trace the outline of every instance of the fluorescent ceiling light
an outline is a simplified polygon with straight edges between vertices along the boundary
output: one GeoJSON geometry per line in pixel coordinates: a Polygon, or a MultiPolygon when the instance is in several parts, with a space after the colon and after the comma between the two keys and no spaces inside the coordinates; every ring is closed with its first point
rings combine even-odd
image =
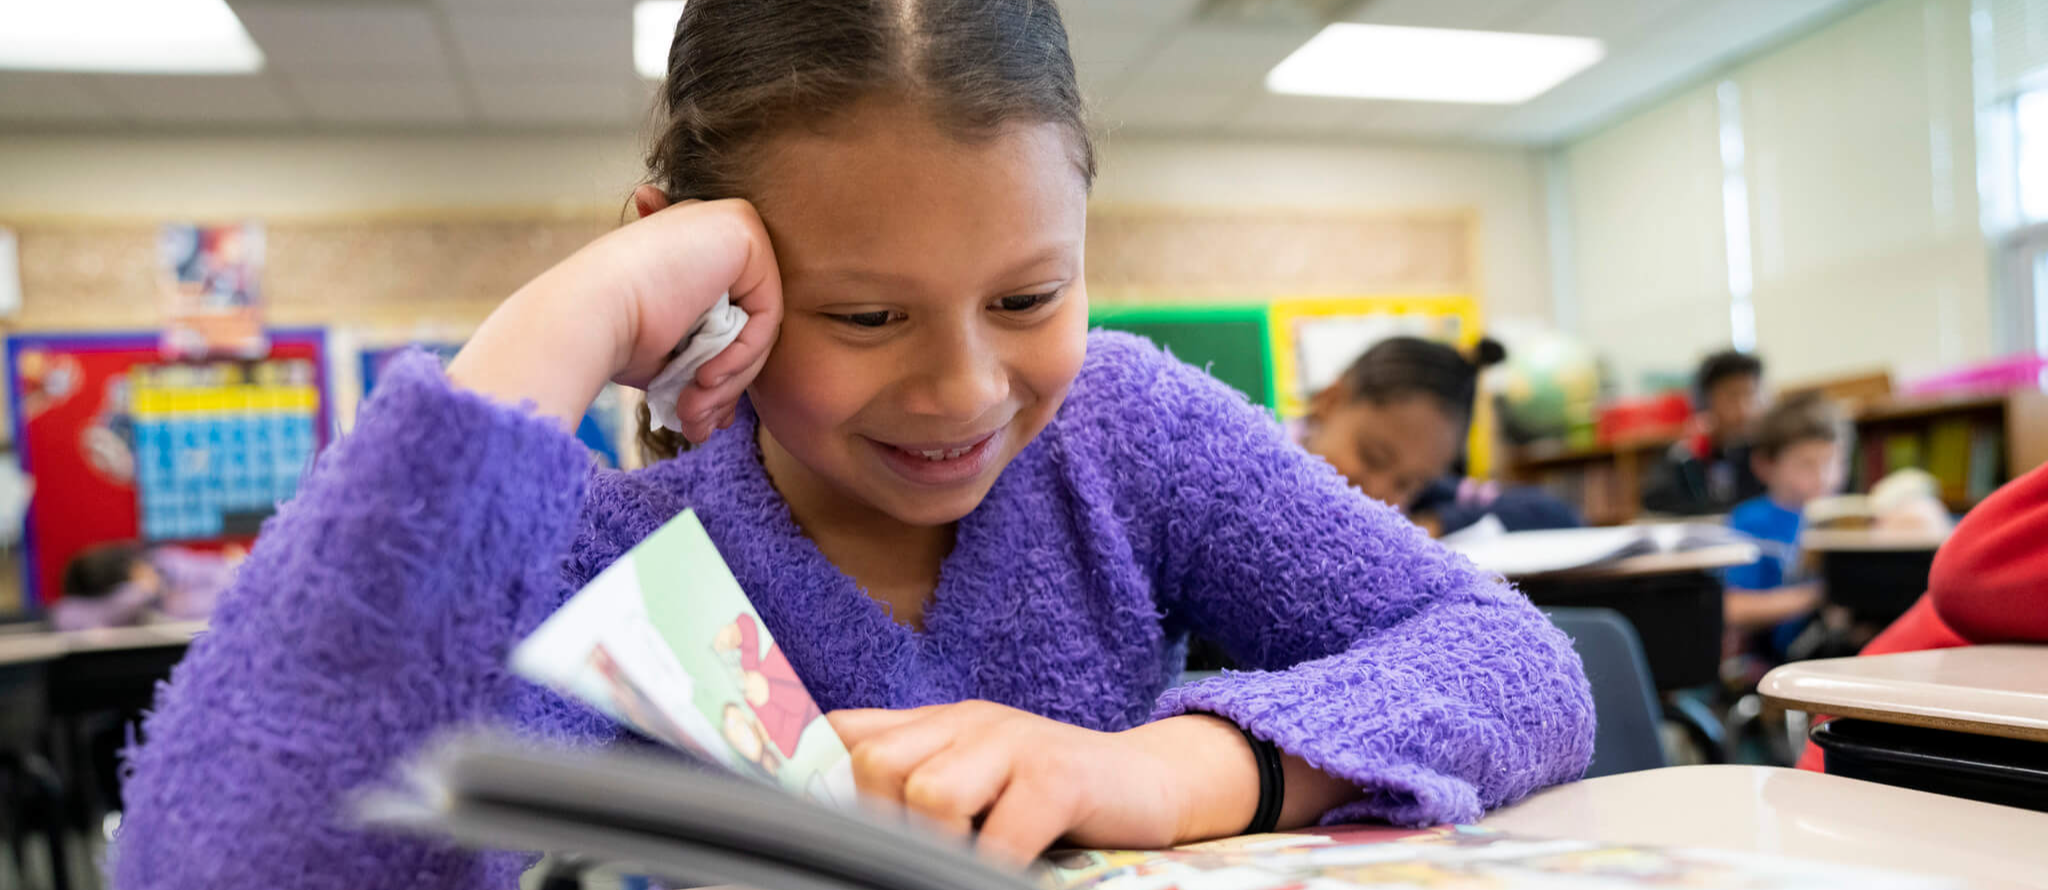
{"type": "Polygon", "coordinates": [[[264,55],[223,0],[0,0],[0,69],[140,74],[230,74],[256,72],[264,67],[264,55]]]}
{"type": "Polygon", "coordinates": [[[670,49],[685,0],[642,0],[634,6],[634,61],[637,72],[642,78],[658,80],[666,76],[670,49]]]}
{"type": "Polygon", "coordinates": [[[1274,93],[1357,98],[1514,105],[1532,99],[1602,59],[1603,43],[1593,38],[1340,23],[1328,26],[1273,69],[1267,77],[1267,88],[1274,93]]]}

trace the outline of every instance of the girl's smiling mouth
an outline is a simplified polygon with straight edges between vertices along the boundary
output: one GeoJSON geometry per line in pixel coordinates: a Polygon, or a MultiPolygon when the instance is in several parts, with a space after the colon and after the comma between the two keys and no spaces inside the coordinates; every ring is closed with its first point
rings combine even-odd
{"type": "Polygon", "coordinates": [[[883,464],[906,481],[921,486],[947,486],[976,478],[991,468],[1000,451],[1006,425],[976,438],[946,442],[914,442],[896,443],[861,437],[882,459],[883,464]]]}

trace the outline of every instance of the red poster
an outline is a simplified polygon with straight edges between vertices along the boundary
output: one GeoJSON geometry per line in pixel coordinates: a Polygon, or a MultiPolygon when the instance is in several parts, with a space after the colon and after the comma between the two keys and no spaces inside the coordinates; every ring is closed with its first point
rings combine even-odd
{"type": "MultiPolygon", "coordinates": [[[[285,411],[251,399],[234,402],[215,394],[236,391],[231,384],[246,380],[252,392],[260,377],[267,385],[273,368],[287,368],[311,377],[293,392],[313,391],[311,409],[298,397],[296,434],[311,436],[305,454],[325,443],[328,426],[324,394],[324,333],[317,331],[272,332],[272,354],[265,361],[176,365],[163,363],[157,334],[73,335],[13,335],[7,339],[7,363],[17,445],[24,471],[36,481],[24,531],[25,592],[30,606],[46,605],[60,595],[63,566],[80,551],[97,543],[141,539],[203,545],[250,540],[252,521],[230,512],[228,523],[192,521],[201,506],[223,514],[220,491],[194,493],[201,477],[222,476],[222,468],[244,468],[241,436],[203,435],[216,428],[233,433],[285,411]],[[150,404],[136,404],[136,386],[147,389],[150,404]],[[145,514],[161,516],[145,529],[145,514]]],[[[299,467],[285,467],[281,448],[274,476],[295,478],[299,467]]],[[[271,495],[247,485],[251,502],[271,495]]],[[[261,391],[286,393],[287,387],[272,385],[261,391]]]]}

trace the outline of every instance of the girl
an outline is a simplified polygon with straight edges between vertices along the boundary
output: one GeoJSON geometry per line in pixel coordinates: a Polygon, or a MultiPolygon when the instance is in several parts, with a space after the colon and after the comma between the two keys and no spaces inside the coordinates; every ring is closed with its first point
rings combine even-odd
{"type": "Polygon", "coordinates": [[[295,500],[274,517],[214,622],[161,696],[134,767],[113,867],[120,887],[512,887],[531,856],[475,853],[349,827],[340,804],[445,725],[492,719],[561,745],[602,745],[621,739],[609,720],[508,674],[506,652],[595,572],[684,508],[694,508],[788,657],[852,750],[860,789],[964,833],[977,824],[982,850],[1017,862],[1063,837],[1076,844],[1149,847],[1245,831],[1266,793],[1283,802],[1278,825],[1377,818],[1411,825],[1462,819],[1583,773],[1594,726],[1587,685],[1568,641],[1518,595],[1355,494],[1222,385],[1133,338],[1087,334],[1082,244],[1093,159],[1060,17],[1047,0],[691,0],[680,19],[661,100],[668,118],[634,202],[643,218],[600,238],[507,298],[444,373],[419,354],[396,361],[350,435],[321,456],[295,500]],[[692,323],[726,292],[752,316],[737,342],[704,367],[676,406],[697,449],[634,474],[595,471],[566,429],[607,379],[645,385],[692,323]],[[1190,629],[1225,643],[1253,672],[1169,691],[1190,629]],[[1259,777],[1271,744],[1285,776],[1259,777]]]}
{"type": "Polygon", "coordinates": [[[1481,339],[1470,359],[1449,345],[1413,337],[1395,337],[1378,343],[1359,356],[1338,380],[1315,395],[1299,439],[1307,450],[1332,464],[1349,482],[1369,496],[1406,511],[1435,536],[1453,532],[1491,513],[1510,531],[1578,526],[1582,524],[1574,509],[1533,487],[1506,488],[1456,477],[1452,474],[1464,451],[1481,370],[1506,359],[1506,350],[1492,339],[1481,339]]]}

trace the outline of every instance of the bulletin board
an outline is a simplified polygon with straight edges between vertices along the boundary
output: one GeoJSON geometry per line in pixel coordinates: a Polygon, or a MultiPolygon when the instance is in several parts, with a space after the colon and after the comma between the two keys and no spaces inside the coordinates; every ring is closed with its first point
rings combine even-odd
{"type": "MultiPolygon", "coordinates": [[[[1477,300],[1463,295],[1316,297],[1278,299],[1268,307],[1275,380],[1280,384],[1275,408],[1283,419],[1304,416],[1312,394],[1335,380],[1351,362],[1373,344],[1393,336],[1415,336],[1451,344],[1468,351],[1483,337],[1483,323],[1477,300]]],[[[1483,479],[1490,473],[1494,438],[1491,400],[1483,397],[1477,399],[1467,451],[1467,472],[1483,479]]]]}
{"type": "MultiPolygon", "coordinates": [[[[576,427],[575,434],[603,467],[624,468],[625,446],[630,440],[627,403],[623,388],[617,384],[606,384],[576,427]]],[[[438,358],[444,366],[460,352],[462,343],[417,341],[407,344],[367,348],[360,351],[358,372],[362,387],[362,398],[367,399],[390,360],[410,348],[419,348],[438,358]]]]}
{"type": "Polygon", "coordinates": [[[29,508],[23,535],[25,601],[34,608],[60,596],[63,566],[81,550],[98,543],[133,539],[204,547],[251,540],[276,503],[292,496],[307,464],[327,440],[329,428],[325,334],[319,329],[271,330],[271,353],[259,360],[168,362],[162,358],[158,333],[18,334],[7,338],[6,360],[15,436],[23,469],[36,480],[37,494],[29,508]]]}
{"type": "MultiPolygon", "coordinates": [[[[1313,394],[1336,379],[1351,362],[1374,343],[1392,336],[1418,336],[1469,349],[1482,337],[1483,325],[1476,299],[1459,295],[1284,298],[1261,304],[1116,304],[1091,306],[1090,325],[1138,333],[1169,349],[1177,358],[1204,369],[1286,420],[1303,417],[1313,394]]],[[[1468,472],[1483,478],[1490,470],[1493,438],[1490,399],[1478,399],[1468,451],[1468,472]]]]}
{"type": "Polygon", "coordinates": [[[1239,390],[1252,402],[1272,410],[1276,391],[1268,328],[1268,308],[1262,305],[1128,305],[1091,307],[1090,326],[1136,333],[1167,349],[1180,360],[1205,369],[1225,383],[1239,390]]]}

